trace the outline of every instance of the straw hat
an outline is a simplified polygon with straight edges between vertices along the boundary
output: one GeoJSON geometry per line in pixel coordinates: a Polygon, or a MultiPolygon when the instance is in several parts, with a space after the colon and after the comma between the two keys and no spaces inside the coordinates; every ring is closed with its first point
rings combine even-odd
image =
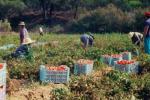
{"type": "Polygon", "coordinates": [[[25,26],[25,21],[24,23],[23,21],[19,23],[19,26],[25,26]]]}
{"type": "Polygon", "coordinates": [[[21,44],[31,44],[35,42],[35,40],[31,40],[30,38],[25,38],[24,43],[21,44]]]}

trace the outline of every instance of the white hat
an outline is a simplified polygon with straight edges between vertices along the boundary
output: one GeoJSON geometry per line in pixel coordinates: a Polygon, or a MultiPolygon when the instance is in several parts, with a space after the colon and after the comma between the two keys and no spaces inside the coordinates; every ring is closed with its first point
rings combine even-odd
{"type": "Polygon", "coordinates": [[[134,32],[129,32],[128,36],[130,37],[128,38],[132,38],[134,34],[134,32]]]}
{"type": "Polygon", "coordinates": [[[18,24],[21,26],[25,26],[25,22],[22,21],[18,24]]]}
{"type": "Polygon", "coordinates": [[[25,38],[24,42],[21,44],[31,44],[35,42],[35,40],[31,40],[30,38],[25,38]]]}

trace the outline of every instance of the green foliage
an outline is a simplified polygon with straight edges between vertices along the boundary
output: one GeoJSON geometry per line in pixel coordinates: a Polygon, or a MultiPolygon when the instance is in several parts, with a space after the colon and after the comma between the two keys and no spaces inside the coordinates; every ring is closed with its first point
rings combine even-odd
{"type": "Polygon", "coordinates": [[[139,62],[140,60],[141,67],[142,69],[141,70],[143,73],[150,72],[150,56],[146,54],[141,54],[138,58],[139,62]]]}
{"type": "MultiPolygon", "coordinates": [[[[141,99],[148,98],[149,96],[149,84],[150,76],[149,72],[145,72],[141,75],[128,75],[127,73],[123,73],[118,71],[112,71],[105,73],[102,69],[106,68],[107,69],[106,65],[101,64],[98,60],[99,56],[103,54],[109,54],[116,53],[120,50],[112,50],[111,48],[115,49],[110,45],[114,45],[117,49],[118,47],[125,48],[129,48],[129,51],[133,49],[131,42],[128,38],[127,35],[119,34],[115,34],[95,35],[95,41],[94,47],[90,48],[88,48],[86,53],[82,49],[81,47],[79,35],[65,35],[51,34],[47,34],[42,37],[39,36],[41,35],[36,35],[36,37],[33,33],[32,38],[35,40],[40,39],[37,41],[47,41],[47,39],[49,43],[45,45],[41,46],[33,46],[33,63],[29,60],[23,59],[14,59],[12,58],[6,61],[7,65],[8,71],[10,78],[25,79],[32,81],[38,81],[39,70],[39,66],[42,64],[55,65],[66,64],[72,71],[73,69],[74,62],[81,58],[86,59],[91,59],[95,61],[94,64],[95,73],[94,73],[90,76],[72,76],[71,74],[71,78],[70,82],[67,87],[69,89],[65,89],[57,88],[52,91],[53,99],[57,100],[61,100],[63,99],[68,100],[72,99],[79,100],[77,99],[95,100],[99,98],[103,100],[106,99],[122,100],[127,99],[127,100],[131,99],[132,95],[134,95],[137,99],[141,99]],[[59,45],[53,46],[50,44],[57,40],[59,45]]],[[[1,44],[6,44],[10,43],[10,42],[15,44],[20,42],[17,39],[18,35],[12,35],[8,36],[2,35],[0,38],[1,44]]],[[[142,66],[149,66],[149,56],[147,55],[141,54],[138,59],[141,63],[142,66]]],[[[15,48],[3,51],[1,49],[1,54],[0,52],[1,57],[6,55],[14,51],[15,48]]]]}
{"type": "MultiPolygon", "coordinates": [[[[46,26],[46,30],[55,32],[69,31],[74,32],[82,32],[86,31],[97,32],[128,32],[132,30],[133,31],[143,31],[144,22],[145,20],[143,14],[145,11],[149,11],[149,7],[148,5],[150,4],[149,0],[52,0],[0,0],[0,19],[6,19],[4,18],[12,19],[11,22],[12,20],[13,27],[17,28],[18,21],[23,20],[24,20],[30,23],[33,17],[29,17],[30,13],[28,15],[28,11],[33,13],[33,15],[39,15],[37,19],[38,20],[37,22],[44,25],[44,24],[48,25],[48,29],[46,26]],[[44,21],[39,18],[42,17],[45,19],[44,21]],[[49,24],[51,28],[50,29],[50,30],[49,29],[49,24]],[[40,15],[43,14],[43,16],[40,15]],[[14,17],[17,16],[17,18],[14,17]],[[24,15],[26,16],[21,16],[24,15]]],[[[35,26],[34,24],[33,28],[33,30],[35,26]]]]}
{"type": "Polygon", "coordinates": [[[6,18],[4,21],[0,20],[0,32],[10,32],[11,30],[12,29],[10,24],[6,18]]]}
{"type": "Polygon", "coordinates": [[[0,13],[0,18],[9,18],[7,17],[12,16],[10,15],[16,12],[18,12],[24,9],[25,8],[25,4],[24,4],[23,0],[0,0],[0,10],[1,8],[0,13]]]}
{"type": "Polygon", "coordinates": [[[131,30],[133,26],[132,26],[134,22],[134,18],[133,18],[132,14],[124,12],[120,9],[119,10],[116,6],[112,5],[108,5],[108,6],[103,8],[99,8],[95,10],[89,15],[89,14],[86,16],[76,21],[71,22],[72,24],[70,28],[71,31],[80,32],[84,32],[88,31],[95,32],[117,32],[115,31],[121,32],[123,31],[124,32],[126,31],[127,32],[131,30]]]}
{"type": "Polygon", "coordinates": [[[56,33],[61,32],[65,31],[64,30],[63,26],[59,25],[55,25],[57,26],[52,26],[54,27],[50,28],[50,32],[55,32],[56,33]]]}
{"type": "Polygon", "coordinates": [[[69,94],[67,90],[62,88],[55,88],[57,89],[53,89],[52,92],[53,97],[52,98],[56,100],[57,100],[68,99],[66,98],[69,94]]]}
{"type": "Polygon", "coordinates": [[[85,57],[87,57],[91,59],[96,59],[101,58],[99,57],[103,54],[102,53],[98,48],[93,48],[89,49],[85,54],[85,57]]]}
{"type": "Polygon", "coordinates": [[[128,2],[130,6],[131,5],[133,7],[138,7],[142,5],[142,3],[138,0],[131,0],[128,2]]]}

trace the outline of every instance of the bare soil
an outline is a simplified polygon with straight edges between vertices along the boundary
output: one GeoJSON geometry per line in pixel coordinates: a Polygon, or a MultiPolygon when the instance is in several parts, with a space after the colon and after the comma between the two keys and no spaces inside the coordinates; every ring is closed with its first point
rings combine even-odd
{"type": "Polygon", "coordinates": [[[20,88],[19,91],[16,91],[11,94],[12,95],[7,95],[7,100],[50,100],[50,99],[52,95],[51,96],[51,91],[55,88],[63,88],[66,86],[62,84],[51,84],[44,86],[40,85],[36,85],[29,88],[20,88]]]}

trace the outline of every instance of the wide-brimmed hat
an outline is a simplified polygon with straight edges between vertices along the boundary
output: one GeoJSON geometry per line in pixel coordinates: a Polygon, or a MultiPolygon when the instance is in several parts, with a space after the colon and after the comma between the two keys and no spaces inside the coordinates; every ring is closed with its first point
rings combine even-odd
{"type": "Polygon", "coordinates": [[[150,17],[150,12],[146,12],[143,14],[147,17],[150,17]]]}
{"type": "Polygon", "coordinates": [[[19,24],[19,26],[25,26],[25,22],[21,21],[19,24]]]}
{"type": "Polygon", "coordinates": [[[37,41],[33,40],[29,39],[31,38],[25,38],[24,42],[21,44],[31,44],[37,41]]]}
{"type": "Polygon", "coordinates": [[[132,38],[134,34],[134,32],[129,32],[128,35],[129,38],[132,38]]]}

